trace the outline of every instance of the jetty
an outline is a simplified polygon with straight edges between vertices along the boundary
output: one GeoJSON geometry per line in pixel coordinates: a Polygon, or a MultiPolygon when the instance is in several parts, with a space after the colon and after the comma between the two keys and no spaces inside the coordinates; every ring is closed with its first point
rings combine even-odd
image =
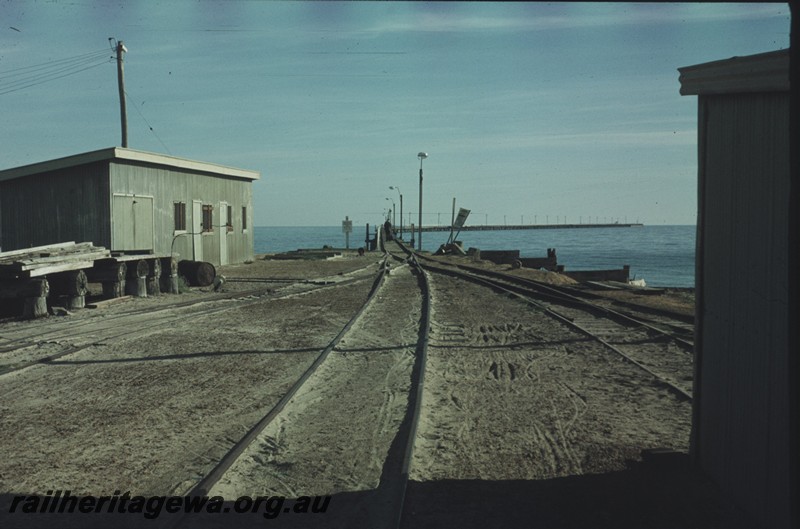
{"type": "MultiPolygon", "coordinates": [[[[513,230],[559,229],[594,228],[624,228],[643,227],[642,223],[634,223],[584,224],[514,224],[492,225],[482,225],[464,226],[459,229],[461,231],[490,231],[513,230]]],[[[424,226],[418,231],[425,232],[437,232],[450,231],[452,227],[448,226],[424,226]]]]}

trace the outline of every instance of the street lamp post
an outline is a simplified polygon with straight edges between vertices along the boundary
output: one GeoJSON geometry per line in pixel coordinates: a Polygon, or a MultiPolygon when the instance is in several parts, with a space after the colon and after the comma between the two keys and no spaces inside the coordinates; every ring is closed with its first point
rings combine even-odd
{"type": "Polygon", "coordinates": [[[393,228],[396,223],[396,205],[392,198],[386,197],[385,196],[385,200],[392,202],[392,209],[391,213],[392,217],[392,222],[393,228]]]}
{"type": "Polygon", "coordinates": [[[418,228],[417,226],[418,234],[418,250],[422,252],[422,208],[423,186],[423,172],[422,163],[424,159],[428,157],[428,154],[424,152],[419,152],[418,156],[420,160],[419,181],[419,209],[418,228]]]}
{"type": "Polygon", "coordinates": [[[402,239],[403,235],[403,196],[400,191],[399,187],[395,186],[389,186],[389,189],[392,189],[398,192],[400,203],[400,221],[399,234],[399,238],[402,239]]]}

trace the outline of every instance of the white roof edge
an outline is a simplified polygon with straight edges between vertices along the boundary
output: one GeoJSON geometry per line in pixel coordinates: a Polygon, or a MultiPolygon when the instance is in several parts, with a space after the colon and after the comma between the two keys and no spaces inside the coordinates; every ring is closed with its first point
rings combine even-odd
{"type": "Polygon", "coordinates": [[[256,180],[260,178],[259,172],[181,158],[120,147],[112,147],[99,150],[32,164],[0,171],[0,181],[9,180],[43,172],[56,170],[107,160],[125,160],[148,163],[189,170],[252,180],[256,180]]]}
{"type": "Polygon", "coordinates": [[[191,160],[165,155],[130,149],[116,147],[115,149],[115,158],[163,165],[203,172],[207,172],[224,175],[255,180],[260,178],[260,173],[256,171],[247,170],[205,162],[191,160]]]}
{"type": "Polygon", "coordinates": [[[679,68],[680,95],[694,95],[765,92],[780,92],[789,91],[789,49],[784,49],[753,55],[729,58],[696,65],[679,68]]]}

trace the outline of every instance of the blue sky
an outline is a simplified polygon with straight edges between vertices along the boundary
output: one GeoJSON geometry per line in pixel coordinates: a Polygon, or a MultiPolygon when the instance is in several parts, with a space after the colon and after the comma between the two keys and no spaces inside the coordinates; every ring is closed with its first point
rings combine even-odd
{"type": "Polygon", "coordinates": [[[417,218],[419,150],[430,153],[424,164],[424,224],[447,223],[453,199],[473,212],[469,224],[571,222],[617,219],[655,224],[693,224],[696,219],[696,96],[680,96],[677,67],[789,47],[790,12],[787,4],[473,3],[198,1],[0,1],[0,170],[120,144],[116,67],[110,60],[109,36],[124,41],[130,148],[261,171],[262,177],[254,186],[254,224],[262,226],[338,225],[347,214],[355,225],[378,222],[397,195],[389,186],[398,186],[404,195],[404,212],[417,218]],[[45,73],[61,63],[70,75],[32,86],[18,83],[20,73],[45,73]],[[94,52],[83,62],[59,62],[94,52]]]}

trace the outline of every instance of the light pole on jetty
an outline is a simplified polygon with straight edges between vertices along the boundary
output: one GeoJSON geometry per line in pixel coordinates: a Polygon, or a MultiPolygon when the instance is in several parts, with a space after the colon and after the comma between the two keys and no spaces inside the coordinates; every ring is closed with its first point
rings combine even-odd
{"type": "Polygon", "coordinates": [[[392,189],[398,192],[400,204],[400,221],[399,234],[399,238],[402,239],[403,233],[403,196],[400,191],[399,187],[395,186],[389,186],[389,189],[392,189]]]}
{"type": "Polygon", "coordinates": [[[392,202],[392,208],[391,212],[392,218],[392,225],[394,226],[396,223],[396,205],[392,198],[386,197],[385,196],[385,200],[392,202]]]}
{"type": "Polygon", "coordinates": [[[420,159],[419,182],[419,214],[417,232],[418,230],[418,250],[422,252],[422,217],[423,175],[422,161],[429,156],[424,152],[419,152],[418,156],[420,159]]]}

